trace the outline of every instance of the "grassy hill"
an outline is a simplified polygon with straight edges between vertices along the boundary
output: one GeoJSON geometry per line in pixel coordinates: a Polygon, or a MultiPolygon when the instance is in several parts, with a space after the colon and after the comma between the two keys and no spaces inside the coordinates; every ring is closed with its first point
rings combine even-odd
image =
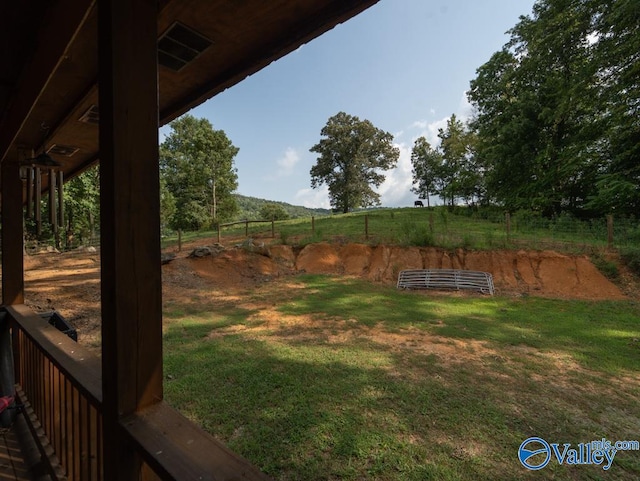
{"type": "Polygon", "coordinates": [[[253,220],[260,220],[260,209],[266,204],[275,204],[279,205],[285,209],[291,219],[303,218],[306,217],[331,215],[331,211],[327,209],[312,209],[301,206],[296,206],[283,202],[273,201],[252,197],[235,194],[236,200],[239,208],[239,212],[236,217],[236,220],[242,220],[246,219],[253,220]]]}
{"type": "MultiPolygon", "coordinates": [[[[589,252],[608,248],[608,233],[607,220],[603,218],[585,221],[567,217],[555,219],[545,219],[528,212],[519,212],[512,215],[508,221],[502,210],[489,208],[476,211],[465,208],[450,210],[442,206],[430,209],[410,208],[383,208],[344,214],[332,214],[326,209],[308,209],[281,203],[292,215],[289,220],[275,222],[273,233],[271,223],[253,223],[224,227],[221,233],[222,237],[248,236],[254,238],[270,239],[274,242],[302,245],[312,242],[326,241],[378,243],[419,246],[433,246],[451,249],[458,248],[490,250],[495,249],[549,249],[573,252],[589,252]]],[[[640,250],[640,225],[633,219],[615,218],[613,225],[612,248],[640,250]]],[[[259,220],[260,207],[270,201],[241,196],[238,200],[242,210],[239,219],[259,220]]],[[[184,239],[212,236],[212,232],[188,233],[184,239]]],[[[176,241],[170,237],[165,240],[165,246],[176,241]]]]}

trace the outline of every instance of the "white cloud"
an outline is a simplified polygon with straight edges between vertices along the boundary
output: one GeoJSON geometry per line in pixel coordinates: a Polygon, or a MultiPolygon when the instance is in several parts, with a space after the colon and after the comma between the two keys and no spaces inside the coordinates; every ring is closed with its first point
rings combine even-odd
{"type": "Polygon", "coordinates": [[[426,128],[428,125],[428,121],[423,120],[419,120],[413,122],[410,127],[413,128],[421,129],[421,130],[426,128]]]}
{"type": "MultiPolygon", "coordinates": [[[[445,129],[449,116],[429,122],[425,120],[418,120],[413,122],[410,127],[417,134],[413,137],[410,145],[400,141],[394,145],[400,149],[400,154],[397,167],[385,173],[386,178],[378,191],[381,196],[382,206],[389,207],[412,206],[417,196],[411,192],[412,180],[411,150],[414,142],[418,137],[424,136],[433,147],[439,146],[438,129],[445,129]]],[[[472,113],[472,106],[463,92],[456,113],[456,117],[463,122],[467,121],[472,113]]],[[[435,110],[431,108],[430,113],[435,115],[435,110]]]]}
{"type": "Polygon", "coordinates": [[[378,190],[381,197],[381,204],[386,207],[408,206],[413,204],[415,195],[410,192],[412,184],[411,147],[403,143],[394,145],[401,150],[397,165],[394,169],[387,171],[385,180],[378,190]]]}
{"type": "Polygon", "coordinates": [[[465,91],[463,94],[459,104],[458,111],[455,115],[463,122],[467,122],[471,118],[473,111],[473,107],[469,101],[465,91]]]}
{"type": "Polygon", "coordinates": [[[296,150],[292,147],[288,147],[285,152],[283,156],[276,161],[277,169],[275,173],[266,177],[269,180],[273,180],[289,176],[293,173],[295,167],[300,160],[300,156],[296,150]]]}
{"type": "Polygon", "coordinates": [[[298,190],[295,195],[295,204],[310,208],[321,208],[330,209],[328,186],[324,185],[317,189],[306,188],[298,190]]]}
{"type": "Polygon", "coordinates": [[[429,111],[432,116],[435,116],[436,112],[437,111],[433,108],[432,107],[429,111]]]}

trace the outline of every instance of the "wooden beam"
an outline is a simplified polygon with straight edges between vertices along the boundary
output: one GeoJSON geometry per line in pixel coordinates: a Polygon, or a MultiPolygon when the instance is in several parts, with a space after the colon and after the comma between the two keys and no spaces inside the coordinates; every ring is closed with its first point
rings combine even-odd
{"type": "Polygon", "coordinates": [[[23,127],[33,108],[55,72],[63,58],[65,52],[89,14],[96,0],[61,0],[54,3],[47,15],[46,25],[38,32],[39,40],[36,50],[31,60],[25,67],[17,90],[14,94],[9,107],[0,120],[0,160],[6,156],[10,147],[23,127]]]}
{"type": "Polygon", "coordinates": [[[142,458],[131,445],[120,423],[122,418],[162,400],[162,329],[158,139],[157,30],[157,0],[98,0],[98,17],[101,191],[101,260],[104,451],[105,480],[138,480],[143,472],[142,458]]]}
{"type": "Polygon", "coordinates": [[[1,204],[2,222],[1,250],[2,254],[2,304],[7,305],[24,304],[23,227],[23,188],[19,173],[19,164],[17,159],[6,159],[1,165],[1,188],[2,200],[1,204]]]}
{"type": "Polygon", "coordinates": [[[230,450],[169,406],[163,402],[128,417],[124,423],[129,434],[141,451],[146,453],[145,460],[163,479],[178,480],[202,480],[206,479],[227,480],[242,479],[246,481],[266,481],[271,479],[246,460],[230,450]]]}

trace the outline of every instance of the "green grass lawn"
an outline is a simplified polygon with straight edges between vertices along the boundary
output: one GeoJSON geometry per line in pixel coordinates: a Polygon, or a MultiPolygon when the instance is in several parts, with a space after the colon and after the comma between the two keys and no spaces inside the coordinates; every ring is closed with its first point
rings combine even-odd
{"type": "Polygon", "coordinates": [[[395,480],[546,479],[634,480],[640,478],[640,451],[619,452],[609,472],[594,466],[567,466],[552,462],[538,472],[528,472],[517,460],[518,445],[530,436],[538,436],[550,442],[579,444],[606,437],[610,441],[640,439],[640,307],[634,301],[596,302],[426,294],[422,292],[399,292],[390,287],[327,276],[300,276],[291,280],[268,283],[250,292],[239,305],[213,298],[165,306],[165,392],[167,401],[277,480],[395,480]]]}

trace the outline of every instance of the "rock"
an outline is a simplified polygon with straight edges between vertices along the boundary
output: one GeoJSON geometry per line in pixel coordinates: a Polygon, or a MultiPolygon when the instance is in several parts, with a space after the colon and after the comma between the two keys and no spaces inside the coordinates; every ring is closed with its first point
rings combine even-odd
{"type": "Polygon", "coordinates": [[[208,247],[206,246],[202,246],[204,247],[198,247],[193,250],[189,255],[190,258],[199,258],[203,257],[210,256],[213,254],[212,250],[208,247]]]}
{"type": "Polygon", "coordinates": [[[162,253],[161,256],[161,264],[163,265],[167,264],[173,260],[175,259],[176,255],[173,253],[162,253]]]}

